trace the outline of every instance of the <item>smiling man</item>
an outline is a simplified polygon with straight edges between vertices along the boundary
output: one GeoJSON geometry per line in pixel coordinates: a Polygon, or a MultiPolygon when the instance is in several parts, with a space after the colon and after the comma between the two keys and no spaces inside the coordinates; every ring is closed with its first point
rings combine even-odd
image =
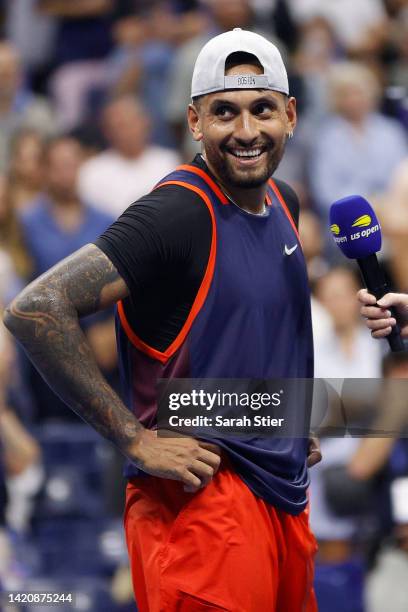
{"type": "MultiPolygon", "coordinates": [[[[189,108],[189,123],[194,139],[203,143],[203,157],[207,165],[231,199],[244,209],[255,213],[262,212],[269,179],[275,171],[283,155],[287,137],[291,137],[296,124],[296,105],[294,97],[288,97],[288,83],[285,69],[277,48],[258,35],[237,29],[213,39],[204,47],[197,60],[192,81],[192,104],[189,108]],[[234,48],[239,49],[225,57],[225,53],[234,48]],[[267,70],[265,75],[264,64],[267,70]]],[[[296,200],[295,194],[290,194],[289,199],[296,200]]]]}
{"type": "Polygon", "coordinates": [[[188,119],[193,138],[202,143],[202,154],[162,179],[151,193],[136,201],[93,245],[88,245],[38,279],[10,304],[5,324],[17,336],[40,371],[70,407],[120,448],[129,461],[125,472],[129,480],[125,518],[125,527],[139,612],[224,610],[232,612],[311,612],[317,609],[312,586],[315,540],[309,529],[307,509],[308,467],[320,459],[318,448],[304,439],[259,437],[203,440],[156,436],[157,378],[305,378],[313,376],[313,350],[309,293],[305,264],[297,233],[298,201],[288,185],[271,179],[296,124],[295,99],[289,96],[286,71],[277,48],[259,35],[238,29],[213,38],[201,50],[194,69],[188,119]],[[126,397],[124,405],[103,379],[78,324],[78,318],[117,302],[117,338],[126,397]]]}

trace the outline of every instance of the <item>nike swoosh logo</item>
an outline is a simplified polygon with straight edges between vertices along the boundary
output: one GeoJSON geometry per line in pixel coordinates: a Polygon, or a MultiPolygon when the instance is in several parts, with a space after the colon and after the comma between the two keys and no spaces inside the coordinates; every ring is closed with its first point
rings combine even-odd
{"type": "Polygon", "coordinates": [[[288,248],[286,244],[285,243],[285,248],[284,250],[286,255],[290,255],[297,249],[298,245],[299,244],[294,245],[292,248],[288,248]]]}

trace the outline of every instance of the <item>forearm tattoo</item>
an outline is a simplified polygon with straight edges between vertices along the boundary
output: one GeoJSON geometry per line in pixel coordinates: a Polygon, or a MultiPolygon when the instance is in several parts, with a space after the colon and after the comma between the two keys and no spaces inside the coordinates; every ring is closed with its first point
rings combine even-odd
{"type": "Polygon", "coordinates": [[[124,450],[133,442],[141,426],[103,377],[97,365],[89,345],[79,325],[79,316],[90,314],[108,306],[127,295],[127,287],[108,258],[95,245],[87,245],[40,277],[26,288],[7,308],[4,321],[6,326],[22,345],[33,363],[50,386],[76,413],[104,436],[124,450]]]}

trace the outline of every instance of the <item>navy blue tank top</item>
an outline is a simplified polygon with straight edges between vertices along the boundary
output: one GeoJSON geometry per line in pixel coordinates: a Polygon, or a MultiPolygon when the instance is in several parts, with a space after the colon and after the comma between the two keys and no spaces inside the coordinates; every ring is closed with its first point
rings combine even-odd
{"type": "MultiPolygon", "coordinates": [[[[274,180],[269,181],[266,199],[266,215],[256,215],[246,212],[229,201],[209,174],[197,166],[188,165],[180,167],[161,181],[155,188],[173,184],[195,192],[202,198],[211,216],[212,228],[211,246],[206,270],[188,317],[176,338],[166,350],[160,351],[144,343],[132,330],[122,302],[117,306],[117,335],[121,370],[132,409],[145,426],[154,428],[157,403],[155,384],[158,378],[313,378],[313,346],[309,291],[305,263],[296,227],[274,180]],[[285,248],[293,253],[289,256],[285,253],[285,248]]],[[[301,438],[252,437],[223,439],[216,441],[228,454],[238,474],[257,496],[291,514],[299,514],[307,504],[306,491],[309,483],[306,462],[308,440],[301,438]]],[[[127,465],[126,474],[129,478],[139,473],[133,465],[127,465]]]]}

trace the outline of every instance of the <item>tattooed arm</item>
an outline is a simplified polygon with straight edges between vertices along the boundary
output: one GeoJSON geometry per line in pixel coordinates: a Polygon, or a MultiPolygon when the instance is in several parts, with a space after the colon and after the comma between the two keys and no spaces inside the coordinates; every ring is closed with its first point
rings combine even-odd
{"type": "Polygon", "coordinates": [[[159,438],[155,433],[144,428],[108,384],[99,370],[89,345],[79,325],[79,317],[93,313],[111,305],[129,294],[127,286],[107,256],[94,245],[89,244],[61,262],[44,274],[22,291],[6,310],[4,321],[7,328],[22,344],[30,359],[53,390],[82,418],[113,443],[130,459],[147,472],[158,476],[183,481],[186,490],[195,491],[211,479],[219,464],[217,447],[189,438],[159,438]]]}

